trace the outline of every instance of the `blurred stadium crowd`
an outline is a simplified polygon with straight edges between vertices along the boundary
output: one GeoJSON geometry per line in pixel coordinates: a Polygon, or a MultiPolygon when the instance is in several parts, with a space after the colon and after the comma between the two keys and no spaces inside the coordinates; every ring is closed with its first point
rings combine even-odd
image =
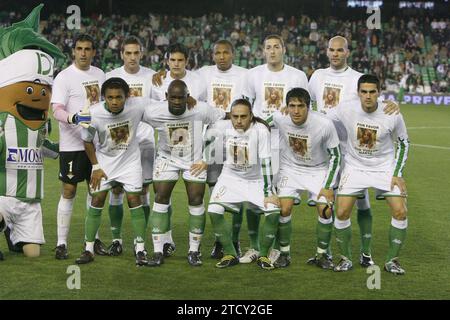
{"type": "MultiPolygon", "coordinates": [[[[424,17],[392,18],[388,21],[382,23],[382,29],[369,30],[366,25],[367,15],[358,20],[341,20],[331,17],[312,19],[306,15],[285,17],[275,16],[270,19],[262,16],[238,15],[227,17],[219,13],[212,13],[198,17],[149,14],[145,16],[132,15],[128,16],[114,15],[110,16],[96,15],[82,18],[80,30],[68,30],[66,26],[66,14],[52,14],[47,21],[41,21],[43,33],[50,41],[59,45],[67,56],[66,61],[59,61],[58,69],[62,69],[71,63],[71,48],[75,33],[84,32],[88,33],[98,40],[96,57],[93,64],[101,68],[106,72],[122,65],[120,54],[121,43],[126,36],[135,35],[141,38],[147,51],[141,63],[157,71],[164,66],[164,53],[169,43],[180,42],[189,47],[189,69],[196,69],[212,63],[211,55],[213,43],[218,39],[225,38],[231,40],[236,48],[234,63],[248,69],[263,63],[262,40],[269,34],[280,34],[286,42],[286,63],[304,71],[309,77],[315,69],[327,67],[326,47],[328,39],[335,35],[342,35],[348,39],[351,51],[349,63],[354,69],[364,73],[373,72],[382,80],[383,89],[396,91],[402,86],[406,92],[419,93],[448,93],[450,89],[448,84],[450,55],[449,51],[450,43],[449,39],[450,19],[434,19],[424,17]]],[[[20,20],[21,16],[14,12],[0,12],[0,24],[8,24],[20,20]]]]}

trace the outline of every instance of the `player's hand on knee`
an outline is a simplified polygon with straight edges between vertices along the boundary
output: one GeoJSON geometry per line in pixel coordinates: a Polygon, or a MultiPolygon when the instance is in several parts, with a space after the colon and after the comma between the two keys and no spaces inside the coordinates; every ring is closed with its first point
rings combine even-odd
{"type": "Polygon", "coordinates": [[[407,196],[407,191],[406,184],[405,180],[401,177],[392,177],[391,186],[391,192],[394,188],[394,186],[397,186],[400,190],[402,196],[407,196]]]}
{"type": "Polygon", "coordinates": [[[190,172],[193,176],[197,176],[203,172],[203,171],[207,170],[208,165],[203,161],[197,163],[194,163],[192,166],[191,164],[190,172]]]}
{"type": "Polygon", "coordinates": [[[278,196],[274,194],[274,195],[269,196],[264,198],[264,205],[266,209],[267,207],[268,204],[272,204],[278,207],[280,207],[280,202],[278,196]]]}
{"type": "Polygon", "coordinates": [[[322,197],[324,197],[325,198],[327,202],[330,207],[333,205],[334,201],[334,190],[332,189],[328,189],[322,188],[317,197],[317,201],[318,200],[322,197]]]}
{"type": "Polygon", "coordinates": [[[167,72],[165,69],[162,69],[156,73],[152,76],[152,84],[159,87],[159,86],[163,85],[162,84],[163,79],[165,79],[167,72]]]}
{"type": "Polygon", "coordinates": [[[385,100],[382,102],[387,104],[386,105],[384,109],[383,108],[384,113],[390,115],[395,114],[399,114],[400,112],[400,106],[396,102],[389,100],[385,100]]]}

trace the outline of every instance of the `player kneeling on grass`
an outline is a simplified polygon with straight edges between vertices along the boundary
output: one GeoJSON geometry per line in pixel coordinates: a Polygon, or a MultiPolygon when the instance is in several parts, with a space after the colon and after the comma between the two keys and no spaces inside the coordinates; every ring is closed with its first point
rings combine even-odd
{"type": "Polygon", "coordinates": [[[76,261],[77,264],[84,264],[94,261],[94,246],[95,236],[100,224],[102,210],[109,190],[117,185],[121,185],[127,194],[128,205],[130,209],[132,225],[134,233],[136,266],[147,265],[147,259],[144,244],[146,224],[144,212],[141,202],[140,194],[142,190],[142,171],[139,147],[136,137],[136,130],[143,116],[143,107],[139,102],[139,98],[129,99],[129,86],[122,78],[109,78],[102,86],[101,93],[105,100],[91,107],[91,122],[89,128],[83,128],[82,137],[84,141],[86,153],[93,166],[90,186],[93,196],[87,215],[85,225],[85,250],[76,261]],[[94,146],[93,141],[96,134],[100,141],[94,146]]]}
{"type": "Polygon", "coordinates": [[[290,243],[292,230],[291,221],[291,213],[295,199],[300,200],[300,195],[304,192],[309,192],[316,203],[318,212],[316,265],[326,269],[332,269],[334,265],[326,252],[331,239],[332,225],[331,209],[334,198],[333,188],[339,171],[340,159],[339,139],[333,122],[324,115],[314,111],[309,111],[310,101],[310,96],[307,90],[300,88],[294,88],[287,93],[286,98],[288,116],[277,111],[269,117],[268,122],[280,131],[281,161],[278,184],[278,195],[280,199],[281,211],[277,237],[280,244],[281,254],[274,263],[275,267],[287,267],[290,263],[290,243]]]}
{"type": "Polygon", "coordinates": [[[333,109],[326,114],[336,121],[336,126],[342,126],[347,131],[347,153],[344,159],[344,168],[341,175],[338,193],[336,218],[334,222],[337,240],[342,258],[334,271],[347,271],[352,268],[351,245],[351,223],[350,216],[357,197],[370,187],[375,188],[378,199],[386,199],[392,215],[391,226],[389,232],[389,248],[384,267],[387,272],[400,275],[406,273],[398,261],[399,252],[405,240],[407,227],[406,186],[402,173],[407,159],[409,144],[405,123],[401,114],[387,115],[383,112],[383,107],[377,100],[380,94],[380,83],[377,77],[370,75],[362,75],[358,81],[358,91],[359,99],[348,102],[333,109]],[[393,148],[397,142],[397,151],[393,148]]]}
{"type": "Polygon", "coordinates": [[[265,217],[260,254],[257,263],[261,268],[269,270],[275,268],[267,256],[269,250],[273,243],[277,229],[280,214],[278,198],[272,187],[271,153],[270,142],[270,130],[266,122],[252,115],[251,105],[247,100],[237,99],[231,106],[231,120],[218,121],[208,130],[207,137],[215,137],[217,143],[214,144],[216,157],[223,153],[223,147],[226,152],[224,166],[210,199],[208,210],[216,238],[220,241],[224,249],[224,256],[215,266],[219,268],[223,268],[238,264],[239,260],[231,236],[231,228],[226,222],[224,216],[225,210],[237,214],[246,201],[249,208],[259,213],[264,213],[265,217]]]}

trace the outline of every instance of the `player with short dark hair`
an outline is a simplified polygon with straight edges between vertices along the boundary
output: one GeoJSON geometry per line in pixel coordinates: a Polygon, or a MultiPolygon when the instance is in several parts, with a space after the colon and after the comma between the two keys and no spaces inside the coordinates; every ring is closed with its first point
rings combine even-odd
{"type": "MultiPolygon", "coordinates": [[[[52,104],[54,118],[59,121],[60,159],[60,167],[59,178],[62,182],[62,189],[57,211],[57,227],[58,239],[55,256],[56,259],[68,259],[67,242],[73,209],[73,205],[78,183],[83,181],[90,182],[91,164],[85,152],[81,134],[82,128],[80,124],[85,112],[79,112],[82,107],[86,108],[100,101],[100,87],[105,79],[104,72],[91,64],[96,53],[94,40],[89,35],[83,34],[78,36],[74,42],[73,51],[74,60],[73,64],[59,73],[55,79],[53,87],[52,104]]],[[[100,255],[106,255],[107,253],[102,242],[96,237],[95,252],[100,255]]],[[[88,192],[87,197],[87,205],[92,201],[88,192]]]]}

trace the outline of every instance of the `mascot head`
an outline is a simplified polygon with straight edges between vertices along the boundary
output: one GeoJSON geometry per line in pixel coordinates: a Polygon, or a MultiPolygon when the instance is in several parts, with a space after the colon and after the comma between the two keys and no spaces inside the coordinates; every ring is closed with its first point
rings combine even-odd
{"type": "Polygon", "coordinates": [[[35,130],[41,127],[47,120],[50,103],[54,68],[54,58],[66,58],[60,49],[51,43],[38,33],[39,17],[43,4],[39,4],[29,15],[26,19],[6,28],[0,28],[0,111],[9,113],[21,121],[31,129],[35,130]]]}

